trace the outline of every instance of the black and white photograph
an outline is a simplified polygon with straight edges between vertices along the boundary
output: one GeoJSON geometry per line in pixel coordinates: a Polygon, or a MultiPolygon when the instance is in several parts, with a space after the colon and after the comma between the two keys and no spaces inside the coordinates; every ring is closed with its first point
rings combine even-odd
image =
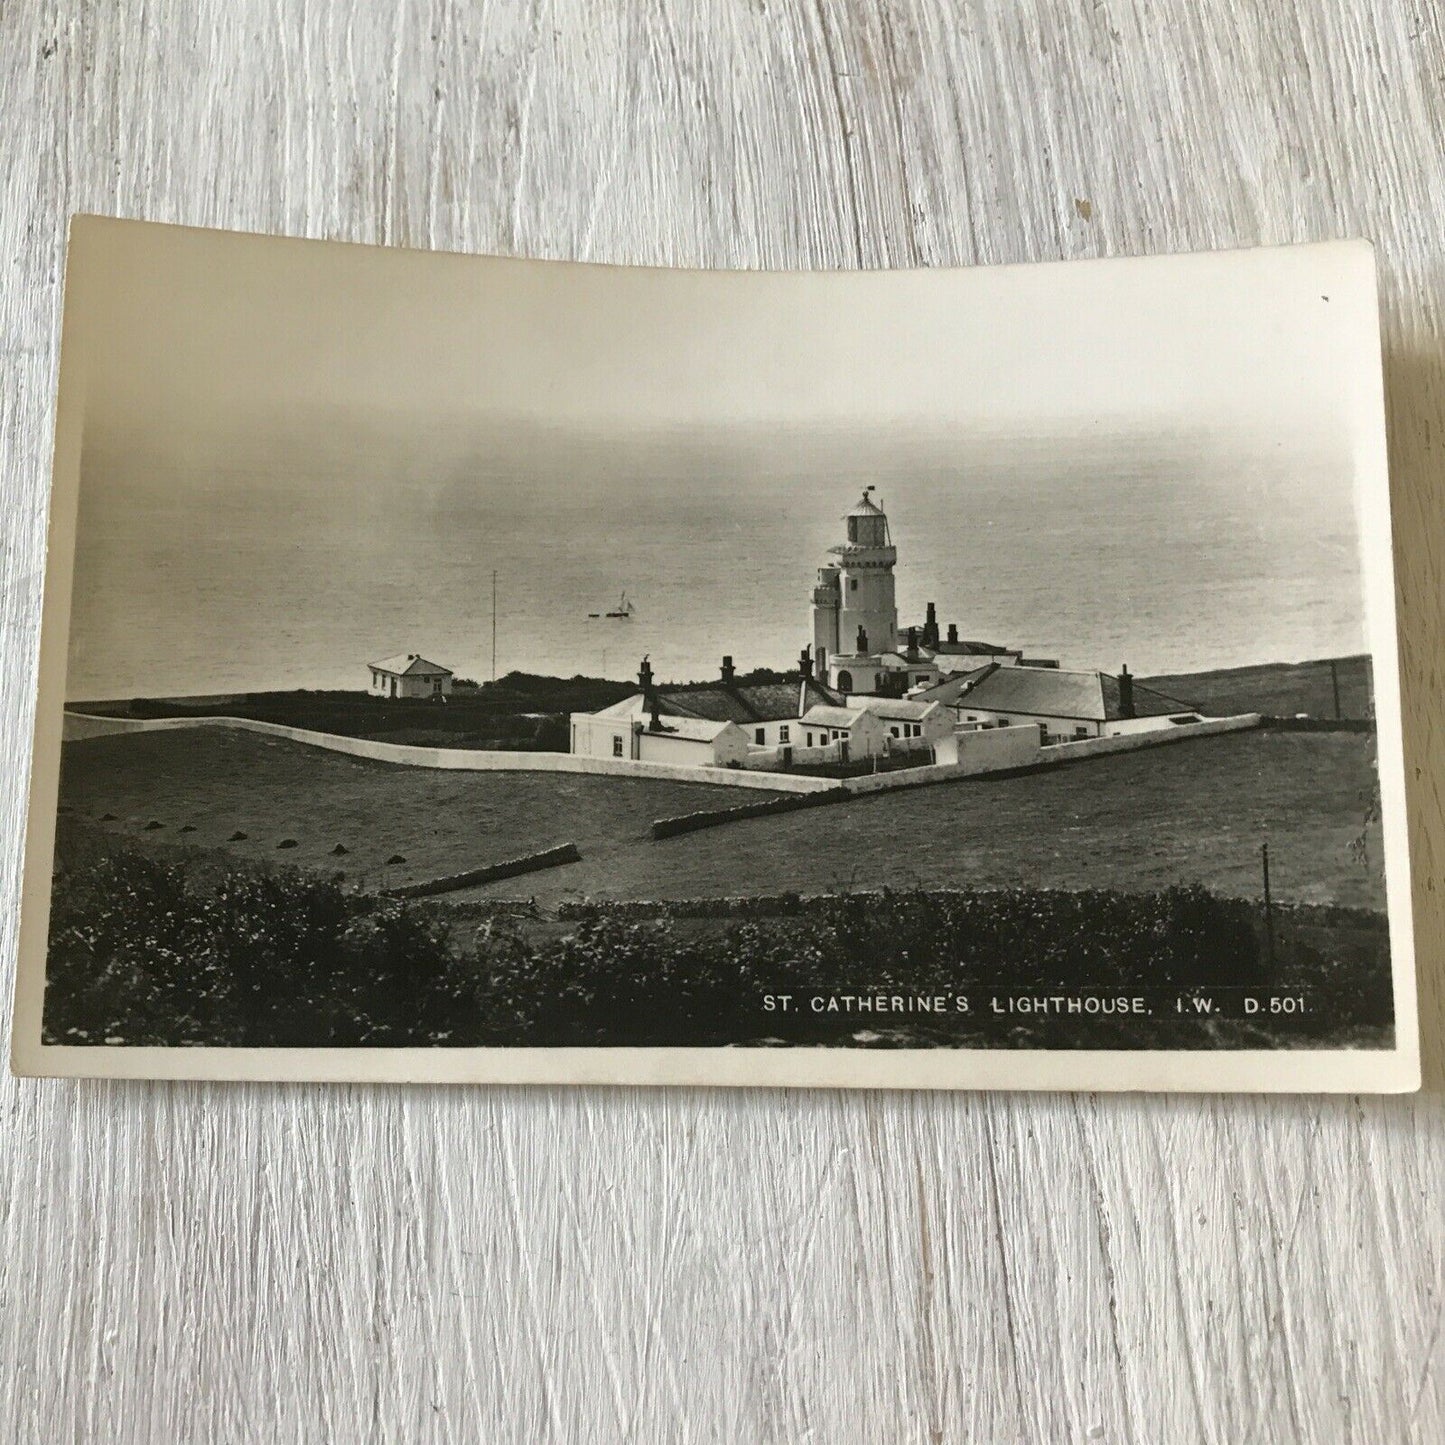
{"type": "Polygon", "coordinates": [[[1104,1088],[1404,1089],[1419,1076],[1374,254],[1364,242],[1036,266],[856,273],[670,271],[408,252],[79,217],[71,228],[15,1049],[19,1072],[160,1076],[1104,1088]]]}

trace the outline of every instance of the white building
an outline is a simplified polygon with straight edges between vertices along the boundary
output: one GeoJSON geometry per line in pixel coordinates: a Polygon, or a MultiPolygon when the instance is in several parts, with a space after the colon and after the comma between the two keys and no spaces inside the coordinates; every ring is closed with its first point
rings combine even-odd
{"type": "MultiPolygon", "coordinates": [[[[730,657],[724,657],[718,682],[690,687],[660,689],[655,685],[650,664],[645,658],[640,667],[637,693],[594,714],[573,713],[571,752],[594,756],[643,757],[625,747],[619,752],[620,723],[640,727],[645,749],[666,746],[667,739],[707,744],[714,754],[714,765],[757,765],[757,755],[779,753],[801,742],[795,734],[801,713],[817,701],[835,702],[839,699],[813,682],[806,667],[798,682],[739,685],[730,657]]],[[[696,747],[699,761],[710,762],[696,747]]],[[[679,748],[669,750],[683,759],[679,748]]]]}
{"type": "Polygon", "coordinates": [[[746,735],[735,723],[674,716],[636,717],[630,699],[595,714],[574,714],[571,723],[571,752],[576,755],[702,767],[742,767],[747,760],[749,749],[746,735]]]}
{"type": "Polygon", "coordinates": [[[811,678],[811,660],[806,651],[800,660],[800,677],[793,682],[738,684],[730,658],[725,658],[718,682],[686,687],[660,688],[655,685],[649,663],[644,659],[639,674],[639,691],[613,706],[591,714],[572,714],[571,752],[588,756],[645,759],[660,746],[683,761],[684,750],[672,744],[692,743],[695,760],[705,765],[738,765],[762,769],[845,763],[887,754],[895,738],[900,751],[922,715],[949,717],[947,709],[924,704],[897,702],[909,715],[906,725],[899,716],[899,732],[891,735],[889,723],[855,700],[850,704],[811,678]]]}
{"type": "Polygon", "coordinates": [[[956,675],[910,694],[913,701],[940,703],[952,713],[955,725],[966,729],[1023,726],[1038,727],[1046,743],[1156,730],[1201,720],[1201,715],[1187,704],[1138,685],[1126,666],[1117,676],[1097,671],[991,665],[969,673],[956,675]]]}
{"type": "Polygon", "coordinates": [[[885,746],[890,753],[902,751],[930,751],[953,733],[955,724],[952,711],[940,702],[917,698],[895,698],[874,696],[850,695],[847,700],[847,706],[871,712],[883,725],[887,738],[885,746]]]}
{"type": "Polygon", "coordinates": [[[854,706],[819,704],[810,708],[798,721],[804,749],[825,748],[835,749],[838,762],[845,763],[886,754],[888,733],[883,721],[876,715],[864,708],[854,706]]]}
{"type": "Polygon", "coordinates": [[[451,691],[453,674],[451,670],[429,661],[416,654],[404,654],[370,664],[370,693],[375,696],[390,698],[415,698],[446,697],[451,691]]]}

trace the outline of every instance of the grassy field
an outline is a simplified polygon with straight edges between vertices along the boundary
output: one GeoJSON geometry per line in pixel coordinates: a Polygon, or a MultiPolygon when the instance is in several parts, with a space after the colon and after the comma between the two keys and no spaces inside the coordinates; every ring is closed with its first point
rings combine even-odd
{"type": "Polygon", "coordinates": [[[578,844],[584,861],[453,895],[458,901],[487,897],[683,898],[889,888],[1015,887],[1152,889],[1197,882],[1229,897],[1260,895],[1259,844],[1269,841],[1275,897],[1297,902],[1382,908],[1379,823],[1366,820],[1375,794],[1372,736],[1262,731],[1188,741],[1165,748],[1100,758],[1026,776],[963,781],[763,818],[655,843],[649,838],[652,819],[739,801],[736,789],[663,780],[414,769],[356,759],[254,734],[180,730],[66,744],[62,772],[62,806],[71,820],[132,840],[161,857],[182,843],[257,862],[335,873],[374,889],[432,878],[569,842],[578,844]]]}
{"type": "MultiPolygon", "coordinates": [[[[1141,678],[1140,682],[1219,717],[1251,711],[1287,718],[1302,712],[1318,718],[1334,718],[1334,687],[1329,659],[1295,664],[1263,664],[1209,672],[1141,678]]],[[[1372,672],[1369,657],[1361,655],[1334,660],[1340,691],[1340,716],[1346,719],[1366,719],[1373,716],[1372,672]]]]}
{"type": "MultiPolygon", "coordinates": [[[[630,847],[646,849],[652,818],[737,802],[736,789],[664,780],[525,773],[478,773],[421,769],[354,758],[252,733],[185,729],[66,743],[63,750],[60,798],[66,815],[165,854],[178,844],[223,849],[242,859],[341,873],[374,886],[394,886],[492,863],[571,841],[599,860],[630,847]],[[395,854],[407,861],[387,866],[395,854]],[[229,843],[238,831],[249,836],[229,843]]],[[[775,795],[750,791],[750,801],[775,795]]]]}
{"type": "Polygon", "coordinates": [[[1365,821],[1375,790],[1372,737],[1352,734],[1306,734],[1262,731],[1195,740],[1164,748],[1100,758],[1025,776],[973,780],[886,794],[829,807],[744,821],[708,831],[625,849],[522,880],[493,884],[455,897],[497,897],[698,898],[795,890],[808,894],[872,888],[1012,887],[1153,889],[1198,882],[1228,897],[1260,896],[1260,843],[1270,843],[1273,894],[1282,900],[1383,908],[1379,824],[1365,821]]]}

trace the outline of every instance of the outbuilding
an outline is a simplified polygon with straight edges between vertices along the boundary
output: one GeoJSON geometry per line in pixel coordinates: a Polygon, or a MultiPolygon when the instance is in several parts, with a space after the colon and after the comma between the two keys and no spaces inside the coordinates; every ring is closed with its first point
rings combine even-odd
{"type": "Polygon", "coordinates": [[[572,714],[570,751],[575,755],[614,760],[627,760],[699,767],[739,767],[745,764],[750,750],[745,732],[734,722],[675,716],[642,718],[635,715],[624,703],[595,714],[572,714]]]}
{"type": "Polygon", "coordinates": [[[889,753],[929,751],[952,734],[954,726],[953,714],[949,708],[938,702],[913,699],[872,696],[850,696],[847,706],[870,712],[882,722],[887,735],[884,745],[889,753]]]}
{"type": "Polygon", "coordinates": [[[374,696],[389,698],[427,698],[448,696],[451,691],[453,674],[451,670],[429,661],[417,654],[403,654],[370,664],[370,693],[374,696]]]}
{"type": "Polygon", "coordinates": [[[877,715],[861,707],[849,706],[815,705],[807,710],[797,722],[802,744],[807,749],[837,744],[837,760],[843,762],[880,755],[886,751],[887,727],[877,715]]]}

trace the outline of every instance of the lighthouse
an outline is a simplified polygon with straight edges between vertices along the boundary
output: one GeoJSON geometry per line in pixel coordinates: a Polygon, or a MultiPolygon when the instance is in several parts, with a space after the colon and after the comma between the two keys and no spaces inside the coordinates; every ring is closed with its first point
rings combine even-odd
{"type": "Polygon", "coordinates": [[[899,639],[894,576],[897,553],[891,539],[886,513],[872,495],[874,488],[869,486],[845,517],[846,541],[829,549],[838,562],[820,568],[813,596],[814,654],[820,668],[837,655],[874,655],[895,651],[899,639]]]}

